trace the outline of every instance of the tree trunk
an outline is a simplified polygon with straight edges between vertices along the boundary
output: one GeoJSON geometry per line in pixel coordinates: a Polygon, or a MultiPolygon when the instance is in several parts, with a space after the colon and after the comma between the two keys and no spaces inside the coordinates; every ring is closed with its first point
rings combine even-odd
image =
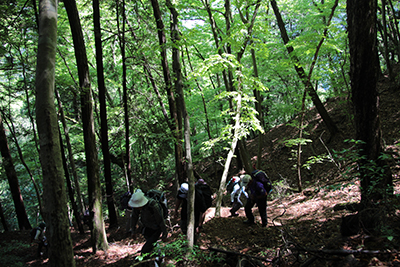
{"type": "Polygon", "coordinates": [[[400,59],[400,34],[398,16],[396,16],[397,11],[394,9],[393,2],[394,1],[390,0],[388,2],[390,6],[391,13],[390,15],[392,18],[392,20],[390,20],[390,23],[393,35],[393,40],[395,48],[397,48],[397,51],[393,51],[393,55],[392,55],[394,58],[394,54],[397,53],[397,54],[400,59]]]}
{"type": "Polygon", "coordinates": [[[71,28],[78,70],[80,88],[81,92],[81,102],[83,129],[85,149],[87,173],[88,179],[89,206],[93,254],[99,249],[104,251],[108,250],[108,245],[103,217],[102,204],[102,195],[100,181],[100,174],[94,129],[93,104],[92,92],[89,77],[89,72],[88,63],[81,25],[75,0],[64,0],[64,4],[67,12],[71,28]]]}
{"type": "MultiPolygon", "coordinates": [[[[33,116],[32,115],[30,100],[29,94],[31,90],[28,87],[27,81],[29,80],[26,76],[26,68],[25,64],[22,64],[22,70],[24,86],[25,96],[26,94],[26,100],[25,102],[27,106],[27,111],[32,127],[32,131],[34,142],[36,148],[38,153],[39,153],[39,148],[37,135],[35,125],[35,120],[33,116]]],[[[24,49],[18,49],[18,51],[21,57],[21,62],[23,61],[22,58],[23,58],[22,51],[24,49]]]]}
{"type": "Polygon", "coordinates": [[[4,231],[8,232],[9,230],[4,214],[3,209],[0,201],[0,214],[1,222],[3,226],[4,231]]]}
{"type": "Polygon", "coordinates": [[[377,10],[377,0],[347,0],[347,6],[348,28],[351,65],[350,66],[350,75],[352,91],[352,100],[354,107],[356,134],[356,140],[360,140],[364,142],[359,145],[361,161],[359,160],[361,185],[361,200],[362,206],[367,207],[372,203],[385,197],[386,192],[393,193],[392,184],[392,178],[390,170],[385,162],[379,158],[383,151],[381,141],[381,134],[379,114],[379,99],[377,93],[377,84],[379,72],[379,62],[377,50],[376,16],[377,10]],[[380,172],[379,168],[384,171],[380,172]],[[373,166],[369,165],[373,162],[373,166]]]}
{"type": "MultiPolygon", "coordinates": [[[[206,127],[205,128],[208,135],[209,140],[213,139],[212,138],[211,131],[210,121],[207,109],[206,101],[205,98],[204,93],[197,79],[196,80],[196,84],[201,94],[203,107],[205,116],[206,123],[206,127]]],[[[190,68],[191,71],[194,72],[194,69],[191,62],[190,54],[186,46],[186,52],[188,59],[188,61],[190,68]]],[[[212,157],[214,164],[217,162],[217,158],[214,145],[213,147],[212,145],[212,157]]],[[[203,59],[204,61],[204,57],[200,57],[203,59]]],[[[211,81],[212,84],[212,79],[210,79],[211,81]]],[[[198,51],[200,55],[201,55],[199,51],[198,51]]]]}
{"type": "Polygon", "coordinates": [[[103,155],[104,173],[106,187],[107,201],[108,208],[110,221],[110,227],[114,227],[118,225],[118,221],[114,201],[113,186],[111,174],[111,164],[109,148],[108,135],[107,111],[106,108],[106,90],[104,80],[103,63],[102,56],[103,58],[102,45],[101,35],[100,20],[100,15],[99,0],[93,0],[93,10],[94,26],[95,38],[96,54],[97,72],[97,76],[99,92],[100,109],[101,131],[101,142],[103,155]]]}
{"type": "Polygon", "coordinates": [[[178,13],[170,0],[165,1],[171,13],[171,39],[173,43],[172,53],[172,57],[175,93],[180,97],[176,99],[178,110],[180,110],[179,114],[183,115],[184,129],[184,139],[186,160],[185,161],[188,180],[190,187],[188,198],[188,212],[189,216],[188,221],[187,238],[189,247],[193,249],[195,231],[196,227],[194,224],[195,220],[194,207],[194,197],[195,193],[194,189],[195,185],[195,180],[193,172],[193,168],[191,151],[190,136],[190,126],[189,117],[186,108],[184,97],[183,84],[182,71],[180,61],[180,53],[179,44],[180,40],[178,24],[178,13]]]}
{"type": "Polygon", "coordinates": [[[49,256],[50,266],[63,266],[68,267],[75,266],[74,256],[68,221],[67,205],[60,148],[58,125],[57,116],[54,101],[55,73],[55,61],[57,38],[57,2],[54,0],[41,0],[39,4],[40,8],[39,35],[37,54],[36,83],[36,122],[39,135],[40,149],[40,161],[42,166],[43,176],[43,193],[45,221],[48,229],[46,235],[51,245],[49,252],[49,256]]]}
{"type": "Polygon", "coordinates": [[[218,192],[217,191],[216,205],[215,216],[218,217],[220,216],[220,212],[222,200],[222,196],[226,189],[226,182],[228,174],[231,161],[234,155],[234,152],[237,144],[240,128],[240,121],[241,99],[241,95],[239,92],[237,95],[236,114],[234,120],[235,120],[234,133],[233,139],[231,145],[225,164],[223,174],[221,178],[220,186],[218,192]]]}
{"type": "MultiPolygon", "coordinates": [[[[129,190],[132,191],[133,189],[133,182],[131,172],[131,167],[130,144],[129,137],[130,133],[129,110],[128,102],[127,81],[127,69],[126,62],[125,39],[125,27],[126,21],[125,2],[126,1],[122,0],[122,31],[118,30],[119,34],[120,40],[119,38],[121,52],[122,62],[122,72],[123,98],[124,116],[125,138],[125,157],[126,163],[125,161],[126,174],[129,186],[129,190]]],[[[117,4],[117,16],[119,15],[118,11],[119,9],[117,4]]],[[[118,28],[119,30],[119,18],[118,21],[118,28]]]]}
{"type": "Polygon", "coordinates": [[[173,92],[172,87],[172,82],[168,64],[167,52],[165,47],[166,45],[166,39],[165,32],[160,9],[159,4],[157,0],[151,0],[155,20],[158,34],[160,48],[161,58],[161,63],[163,71],[164,80],[166,88],[169,105],[170,113],[173,129],[171,129],[175,136],[175,153],[176,171],[178,178],[179,183],[185,182],[184,169],[185,161],[183,153],[183,148],[181,139],[182,135],[182,127],[179,126],[182,125],[181,119],[182,117],[181,113],[179,116],[176,105],[177,101],[173,92]]]}
{"type": "Polygon", "coordinates": [[[389,79],[392,81],[394,81],[391,62],[389,56],[388,34],[388,32],[387,27],[388,29],[388,27],[386,19],[386,0],[381,0],[382,4],[381,10],[382,18],[382,30],[383,32],[382,37],[384,44],[384,48],[383,46],[384,51],[383,53],[386,63],[389,75],[389,79]]]}
{"type": "Polygon", "coordinates": [[[75,192],[72,186],[68,169],[67,159],[65,155],[61,133],[61,131],[59,128],[59,135],[61,152],[63,164],[63,168],[64,170],[67,189],[73,212],[79,231],[80,234],[85,234],[83,226],[82,219],[81,219],[83,214],[80,212],[75,200],[74,197],[75,192]]]}
{"type": "MultiPolygon", "coordinates": [[[[19,145],[17,135],[16,137],[14,126],[11,118],[9,118],[10,124],[5,120],[6,123],[13,137],[15,145],[16,145],[19,157],[22,164],[25,168],[27,172],[28,173],[34,187],[38,203],[40,216],[41,215],[43,219],[44,217],[43,213],[43,209],[40,191],[38,186],[30,169],[26,163],[24,159],[22,151],[19,145]]],[[[4,117],[4,113],[2,112],[3,117],[4,117]]]]}
{"type": "Polygon", "coordinates": [[[76,193],[76,201],[78,209],[80,214],[83,214],[85,210],[79,183],[79,179],[77,173],[75,165],[75,161],[73,156],[71,144],[64,112],[58,91],[56,90],[55,94],[57,99],[58,105],[59,119],[60,119],[63,126],[64,132],[65,140],[67,147],[70,165],[73,177],[74,177],[74,182],[76,193]]]}
{"type": "MultiPolygon", "coordinates": [[[[259,119],[261,127],[265,130],[266,126],[264,120],[264,113],[262,109],[262,104],[263,100],[259,90],[255,89],[253,91],[254,96],[256,100],[255,106],[256,110],[258,113],[257,118],[259,119]]],[[[258,141],[257,160],[257,164],[256,162],[257,169],[261,169],[262,147],[263,149],[264,143],[264,134],[260,133],[258,137],[258,141]]],[[[258,71],[255,53],[255,49],[251,49],[251,53],[253,69],[253,76],[258,79],[258,71]]],[[[268,113],[269,109],[268,105],[267,108],[266,113],[268,113]]]]}
{"type": "MultiPolygon", "coordinates": [[[[237,54],[237,59],[240,63],[245,52],[247,45],[251,42],[252,36],[252,32],[253,28],[258,12],[258,10],[261,4],[261,0],[258,0],[255,5],[253,14],[251,15],[251,19],[248,9],[244,15],[240,9],[239,12],[242,21],[247,27],[247,35],[242,45],[240,50],[237,54]]],[[[251,173],[252,169],[251,161],[251,157],[248,152],[245,140],[243,138],[238,141],[238,145],[240,154],[240,158],[242,159],[243,166],[247,173],[251,173]]],[[[259,112],[257,117],[260,122],[261,127],[264,123],[262,121],[263,119],[261,110],[261,106],[262,100],[259,91],[255,89],[255,95],[257,103],[256,106],[256,110],[259,112]]],[[[258,144],[259,149],[257,155],[257,159],[261,160],[261,148],[263,140],[263,131],[259,136],[259,146],[258,144]]],[[[254,70],[254,76],[257,77],[258,75],[257,66],[255,60],[255,56],[253,59],[254,51],[253,48],[251,51],[252,55],[252,59],[254,70]]]]}
{"type": "Polygon", "coordinates": [[[18,221],[19,229],[21,230],[28,229],[32,228],[28,219],[20,189],[18,178],[15,169],[9,148],[7,139],[3,123],[2,117],[0,115],[0,148],[1,154],[3,158],[3,165],[5,170],[13,200],[18,221]]]}
{"type": "Polygon", "coordinates": [[[294,67],[301,81],[305,86],[306,91],[311,98],[318,112],[321,116],[331,135],[331,139],[336,133],[340,132],[336,125],[331,118],[328,113],[321,101],[317,93],[314,89],[304,70],[299,63],[299,59],[293,54],[294,48],[290,45],[288,45],[289,41],[289,38],[286,31],[285,25],[281,16],[279,9],[275,0],[271,0],[271,4],[273,8],[278,24],[281,34],[282,39],[293,62],[294,67]]]}

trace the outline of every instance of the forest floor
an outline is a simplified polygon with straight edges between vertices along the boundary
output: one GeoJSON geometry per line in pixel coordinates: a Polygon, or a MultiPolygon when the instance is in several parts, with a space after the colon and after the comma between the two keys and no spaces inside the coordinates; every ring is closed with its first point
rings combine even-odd
{"type": "MultiPolygon", "coordinates": [[[[214,216],[215,208],[211,208],[207,211],[204,224],[198,239],[197,262],[193,261],[193,266],[400,266],[400,219],[399,202],[395,201],[379,208],[393,207],[391,214],[381,220],[380,234],[362,231],[349,237],[343,237],[340,232],[342,217],[356,213],[343,205],[360,201],[359,182],[353,171],[346,175],[347,167],[355,166],[349,161],[325,161],[319,164],[313,164],[309,170],[303,170],[302,179],[304,191],[299,193],[292,189],[297,187],[297,172],[292,168],[294,161],[289,160],[292,150],[284,145],[283,140],[297,138],[298,129],[285,123],[265,133],[262,155],[262,169],[266,171],[274,182],[274,193],[269,197],[267,213],[268,217],[268,227],[261,228],[257,207],[253,210],[258,223],[250,227],[242,223],[245,219],[243,206],[239,211],[239,217],[229,217],[229,204],[222,207],[220,218],[214,216]],[[240,260],[243,264],[237,265],[240,260]]],[[[102,252],[92,253],[89,232],[83,236],[71,228],[75,257],[77,266],[135,266],[138,262],[137,257],[144,241],[142,237],[133,239],[125,234],[125,221],[122,216],[119,220],[120,228],[106,229],[110,248],[106,253],[102,252]]],[[[303,147],[303,158],[320,155],[351,148],[351,144],[342,142],[346,139],[352,139],[355,135],[352,123],[351,108],[346,100],[337,98],[327,101],[326,107],[333,120],[340,129],[341,133],[333,138],[329,137],[321,119],[314,109],[308,110],[305,120],[307,136],[313,142],[303,147]]],[[[382,133],[386,152],[393,157],[389,162],[393,176],[394,190],[396,195],[400,195],[400,91],[398,87],[392,86],[382,79],[380,85],[380,114],[382,133]]],[[[29,231],[1,232],[0,237],[2,266],[48,266],[48,259],[35,259],[36,247],[29,243],[29,231]]],[[[184,242],[176,221],[171,221],[167,240],[158,246],[166,253],[162,266],[181,266],[179,260],[184,257],[184,242]]],[[[216,176],[211,161],[204,160],[201,164],[195,164],[196,172],[210,184],[215,192],[220,181],[211,177],[220,177],[222,172],[221,165],[216,176]]],[[[248,141],[248,148],[252,156],[257,154],[257,139],[248,141]]],[[[235,174],[240,170],[233,161],[230,176],[235,174]]],[[[171,193],[169,203],[175,203],[171,193]]],[[[229,203],[228,196],[224,196],[225,203],[229,203]]],[[[380,214],[371,211],[372,217],[380,214]]]]}

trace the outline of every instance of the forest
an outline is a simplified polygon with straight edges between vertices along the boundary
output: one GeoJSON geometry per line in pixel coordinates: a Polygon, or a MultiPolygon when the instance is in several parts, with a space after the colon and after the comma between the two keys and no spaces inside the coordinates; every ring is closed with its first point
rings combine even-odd
{"type": "MultiPolygon", "coordinates": [[[[391,0],[231,0],[147,1],[5,0],[0,3],[0,176],[1,258],[6,266],[135,266],[142,263],[138,253],[145,240],[141,237],[133,239],[125,234],[126,217],[119,200],[125,192],[155,189],[165,192],[169,203],[168,238],[157,245],[164,255],[162,266],[400,266],[400,203],[398,197],[400,189],[400,112],[398,106],[400,98],[400,2],[391,0]],[[244,172],[251,173],[253,164],[268,174],[274,187],[267,201],[268,228],[246,227],[242,222],[246,217],[242,207],[236,218],[229,218],[230,198],[225,189],[230,177],[244,172]],[[191,235],[183,236],[172,215],[178,188],[185,181],[191,189],[200,177],[209,184],[213,192],[213,205],[206,211],[204,227],[197,241],[191,235]],[[35,246],[29,243],[29,231],[45,220],[47,226],[46,235],[51,245],[46,259],[35,259],[35,246]]],[[[193,214],[193,203],[189,203],[188,212],[193,214]]],[[[189,198],[194,200],[194,190],[189,190],[189,198]]]]}

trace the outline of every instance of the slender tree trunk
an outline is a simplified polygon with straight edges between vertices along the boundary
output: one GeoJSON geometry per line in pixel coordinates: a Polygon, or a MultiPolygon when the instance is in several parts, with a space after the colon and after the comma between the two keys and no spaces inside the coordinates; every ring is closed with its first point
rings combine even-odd
{"type": "Polygon", "coordinates": [[[3,123],[2,117],[0,115],[0,151],[3,158],[3,166],[5,170],[13,200],[16,214],[17,215],[18,223],[20,230],[28,229],[32,228],[29,222],[21,192],[17,175],[9,149],[8,143],[3,123]]]}
{"type": "Polygon", "coordinates": [[[156,83],[154,78],[151,72],[151,69],[147,61],[143,54],[144,65],[145,71],[146,71],[150,81],[150,85],[151,84],[159,102],[166,124],[169,126],[169,129],[172,129],[172,126],[169,119],[167,110],[162,100],[162,97],[156,83]]]}
{"type": "Polygon", "coordinates": [[[352,100],[354,107],[356,135],[356,139],[365,142],[359,145],[361,160],[359,160],[361,185],[361,202],[364,207],[369,207],[372,203],[377,201],[386,197],[387,192],[391,195],[393,192],[391,172],[384,160],[380,159],[381,154],[383,151],[382,145],[379,112],[379,100],[377,92],[377,84],[379,72],[379,62],[376,42],[377,42],[376,24],[377,0],[347,0],[347,15],[351,64],[350,67],[350,75],[352,91],[352,100]],[[384,172],[376,171],[380,167],[384,172]],[[370,165],[371,161],[375,166],[370,165]]]}
{"type": "Polygon", "coordinates": [[[119,43],[121,51],[122,63],[123,61],[122,67],[123,75],[122,73],[123,85],[123,98],[124,116],[125,138],[125,154],[123,158],[123,164],[124,172],[127,182],[129,191],[133,191],[133,182],[131,172],[131,164],[129,134],[130,125],[129,122],[128,99],[126,83],[127,82],[126,75],[126,67],[125,44],[125,25],[126,21],[125,6],[125,2],[126,1],[122,0],[122,12],[122,29],[120,29],[120,10],[119,1],[117,1],[116,11],[117,15],[117,23],[119,43]]]}
{"type": "MultiPolygon", "coordinates": [[[[328,20],[326,23],[327,25],[324,31],[323,37],[321,39],[316,48],[316,51],[313,58],[309,72],[307,80],[307,83],[311,85],[311,76],[317,60],[319,51],[327,35],[328,29],[329,26],[334,14],[334,12],[338,4],[339,0],[336,0],[332,8],[332,10],[328,20]]],[[[302,146],[301,142],[298,144],[297,155],[297,179],[298,189],[300,193],[302,190],[301,163],[302,146]]],[[[302,105],[300,117],[299,134],[299,138],[302,139],[303,135],[303,127],[305,111],[304,112],[307,92],[307,90],[305,90],[303,94],[302,103],[302,105]]],[[[324,22],[326,21],[325,15],[323,18],[324,22]]]]}
{"type": "MultiPolygon", "coordinates": [[[[43,219],[44,218],[43,211],[41,196],[39,188],[36,182],[30,169],[26,163],[24,159],[23,154],[18,142],[18,138],[16,137],[15,130],[13,123],[11,118],[9,118],[10,123],[9,123],[5,120],[6,123],[13,137],[15,145],[16,145],[19,157],[22,164],[25,168],[30,177],[31,180],[34,187],[38,203],[40,216],[41,215],[43,219]]],[[[4,117],[4,113],[2,112],[3,117],[4,117]]]]}
{"type": "Polygon", "coordinates": [[[387,67],[389,75],[389,79],[392,81],[394,81],[393,73],[392,71],[392,67],[389,56],[389,55],[388,34],[386,16],[386,0],[381,0],[382,6],[381,10],[382,18],[382,26],[383,34],[382,38],[384,43],[384,52],[383,52],[387,67]]]}
{"type": "Polygon", "coordinates": [[[64,111],[62,105],[58,91],[56,90],[55,94],[57,99],[58,105],[59,119],[60,119],[63,126],[64,132],[65,140],[67,147],[70,165],[72,173],[74,179],[74,183],[76,192],[76,201],[79,211],[80,214],[83,214],[85,210],[80,187],[79,180],[77,173],[77,171],[75,165],[75,161],[73,156],[71,144],[68,131],[67,123],[66,123],[64,111]]]}
{"type": "MultiPolygon", "coordinates": [[[[236,57],[239,63],[240,62],[244,54],[248,44],[251,42],[252,36],[252,32],[253,28],[258,12],[258,10],[261,4],[261,0],[258,0],[255,5],[253,15],[252,13],[251,19],[247,9],[244,15],[240,9],[239,13],[243,23],[247,26],[247,35],[236,57]]],[[[247,173],[250,173],[252,170],[251,162],[251,158],[247,149],[246,143],[243,138],[238,140],[238,145],[241,159],[244,167],[247,173]]],[[[260,125],[263,125],[262,119],[261,104],[262,98],[258,97],[257,101],[261,101],[258,103],[259,107],[259,113],[257,117],[260,121],[260,125]]],[[[262,135],[263,131],[259,136],[259,150],[257,156],[258,162],[261,162],[261,155],[262,135]]],[[[253,60],[253,66],[256,66],[255,61],[255,57],[253,60]]],[[[256,97],[260,94],[256,89],[256,97]]],[[[256,67],[254,71],[258,74],[256,67]]]]}
{"type": "MultiPolygon", "coordinates": [[[[201,94],[203,107],[206,121],[206,131],[208,135],[209,140],[213,139],[212,138],[211,131],[210,121],[207,109],[206,101],[205,98],[204,93],[197,79],[196,80],[196,84],[201,94]]],[[[191,71],[194,72],[194,69],[192,65],[190,55],[188,50],[186,46],[186,53],[187,55],[190,68],[191,71]]],[[[214,146],[212,146],[212,156],[214,164],[217,160],[217,158],[214,146]]],[[[201,53],[198,50],[199,54],[201,53]]],[[[204,57],[201,58],[204,60],[204,57]]],[[[213,81],[210,78],[211,82],[213,81]]]]}
{"type": "Polygon", "coordinates": [[[67,203],[63,175],[63,171],[60,147],[57,117],[54,102],[55,72],[55,61],[57,38],[57,2],[54,0],[41,0],[39,3],[40,16],[39,27],[39,36],[37,54],[36,83],[36,121],[39,135],[40,149],[40,158],[43,174],[43,193],[45,221],[48,229],[46,235],[51,245],[49,252],[49,256],[50,266],[71,267],[75,266],[74,256],[68,221],[67,203]]]}
{"type": "Polygon", "coordinates": [[[88,63],[81,25],[75,0],[64,0],[64,4],[67,12],[71,28],[78,70],[81,95],[81,102],[83,129],[87,169],[89,200],[89,206],[93,254],[99,249],[104,251],[108,250],[108,245],[103,217],[102,204],[102,195],[100,181],[100,174],[94,129],[93,104],[92,92],[90,83],[88,63]]]}
{"type": "MultiPolygon", "coordinates": [[[[255,107],[258,114],[257,117],[259,119],[261,127],[265,130],[264,113],[262,109],[262,104],[263,100],[260,91],[254,88],[253,93],[256,100],[255,107]]],[[[262,147],[263,149],[264,141],[264,134],[260,133],[258,137],[257,161],[256,165],[258,169],[261,169],[262,147]]],[[[259,77],[258,73],[258,69],[256,59],[255,51],[252,47],[251,52],[252,61],[253,69],[253,76],[258,79],[259,77]]],[[[266,113],[268,113],[268,109],[269,107],[267,105],[267,109],[266,113]]]]}
{"type": "Polygon", "coordinates": [[[177,106],[183,116],[184,128],[184,138],[186,161],[187,170],[187,175],[190,187],[188,198],[188,212],[189,216],[188,221],[187,238],[189,247],[193,249],[194,241],[195,228],[194,200],[195,190],[194,192],[195,182],[192,160],[190,138],[190,126],[189,117],[186,108],[184,97],[183,85],[182,70],[180,60],[180,53],[179,44],[180,40],[178,24],[178,13],[170,0],[167,0],[167,5],[171,13],[171,39],[173,43],[172,54],[174,77],[174,85],[176,94],[180,96],[177,100],[177,106]]]}
{"type": "MultiPolygon", "coordinates": [[[[126,62],[125,39],[125,27],[126,21],[125,2],[126,1],[122,0],[122,29],[119,33],[120,39],[120,43],[122,62],[123,97],[124,115],[125,137],[125,145],[126,173],[129,184],[130,191],[134,190],[133,189],[133,184],[131,172],[131,167],[130,144],[130,132],[129,109],[128,103],[127,80],[127,69],[126,62]]],[[[119,10],[117,5],[117,11],[119,10]]]]}
{"type": "MultiPolygon", "coordinates": [[[[111,174],[111,164],[109,148],[108,135],[107,110],[106,112],[106,90],[104,80],[103,63],[102,56],[103,58],[102,45],[101,35],[100,20],[100,15],[99,0],[93,0],[93,12],[94,24],[95,40],[96,52],[97,72],[97,76],[99,91],[100,108],[101,130],[101,142],[103,155],[104,173],[106,187],[107,201],[108,208],[110,221],[110,227],[114,227],[118,225],[118,221],[114,201],[113,186],[111,174]]],[[[128,158],[130,163],[129,156],[128,158]]]]}
{"type": "Polygon", "coordinates": [[[233,158],[235,149],[237,144],[240,128],[240,122],[241,100],[241,94],[239,93],[237,94],[236,105],[236,114],[234,118],[235,123],[233,140],[232,141],[230,150],[229,150],[227,158],[225,164],[223,174],[221,178],[220,185],[219,189],[217,193],[216,204],[215,216],[218,217],[220,216],[221,205],[222,201],[222,196],[226,189],[226,182],[232,158],[233,158]]]}
{"type": "MultiPolygon", "coordinates": [[[[30,99],[29,95],[30,91],[27,84],[28,79],[26,76],[26,69],[25,64],[21,64],[22,66],[22,70],[24,86],[24,89],[26,97],[27,112],[32,126],[32,132],[35,146],[39,154],[39,148],[35,124],[35,121],[32,115],[31,108],[30,99]]],[[[22,49],[18,49],[18,53],[19,51],[21,58],[21,62],[23,57],[22,53],[22,49]]]]}
{"type": "Polygon", "coordinates": [[[292,60],[296,71],[300,79],[305,86],[306,91],[311,98],[316,108],[321,116],[331,135],[331,138],[339,132],[339,130],[336,125],[331,118],[328,113],[321,101],[317,93],[314,89],[304,70],[299,63],[299,59],[293,54],[294,48],[290,45],[288,45],[289,41],[289,38],[286,31],[285,25],[281,16],[279,9],[275,0],[271,0],[271,4],[273,8],[278,24],[281,34],[282,39],[287,49],[288,53],[292,60]]]}
{"type": "MultiPolygon", "coordinates": [[[[400,34],[399,25],[398,16],[396,16],[397,12],[394,8],[392,0],[387,1],[389,2],[391,13],[392,21],[391,19],[390,23],[392,26],[393,39],[394,45],[397,49],[397,51],[395,51],[397,54],[399,59],[400,57],[400,34]]],[[[399,81],[400,83],[400,78],[399,81]]]]}
{"type": "Polygon", "coordinates": [[[169,105],[170,113],[173,129],[171,129],[175,136],[175,153],[176,171],[178,178],[179,184],[185,181],[184,173],[184,169],[185,161],[183,154],[183,148],[181,139],[182,129],[179,125],[182,125],[182,115],[178,113],[176,105],[177,101],[175,97],[174,93],[172,89],[172,82],[168,64],[167,52],[165,47],[166,43],[165,28],[163,23],[160,9],[159,4],[157,0],[151,0],[154,16],[156,23],[157,30],[159,41],[161,57],[161,64],[163,71],[163,75],[166,88],[169,105]]]}
{"type": "Polygon", "coordinates": [[[4,214],[1,202],[0,203],[0,214],[1,222],[3,226],[4,231],[8,232],[9,230],[4,214]]]}
{"type": "Polygon", "coordinates": [[[73,213],[78,227],[80,234],[84,234],[84,230],[82,220],[82,214],[79,210],[75,200],[74,197],[75,192],[72,186],[68,169],[67,159],[65,155],[61,133],[61,131],[59,128],[59,135],[61,152],[63,164],[63,167],[65,175],[66,184],[70,201],[72,206],[73,213]]]}

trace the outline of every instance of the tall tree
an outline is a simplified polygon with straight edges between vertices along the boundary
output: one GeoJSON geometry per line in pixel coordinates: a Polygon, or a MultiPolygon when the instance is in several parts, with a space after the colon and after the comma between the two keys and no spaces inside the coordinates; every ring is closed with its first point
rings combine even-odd
{"type": "Polygon", "coordinates": [[[338,134],[339,130],[336,125],[331,118],[328,113],[321,101],[316,91],[313,87],[310,80],[307,75],[298,58],[294,53],[294,49],[292,45],[288,44],[290,40],[286,30],[284,21],[283,20],[279,9],[277,4],[275,0],[270,0],[271,4],[274,11],[280,31],[282,39],[285,45],[289,55],[291,58],[294,67],[302,83],[303,83],[308,94],[311,98],[317,110],[321,116],[330,133],[332,138],[337,132],[338,134]]]}
{"type": "Polygon", "coordinates": [[[180,39],[178,13],[173,4],[170,0],[167,0],[167,5],[171,13],[171,21],[170,25],[171,33],[171,39],[173,43],[172,54],[172,61],[174,77],[174,85],[176,94],[180,96],[177,100],[177,106],[180,110],[180,114],[183,114],[184,130],[185,159],[187,166],[187,175],[190,188],[188,198],[190,200],[188,204],[188,215],[189,213],[187,235],[189,247],[193,249],[194,242],[195,230],[196,228],[194,224],[195,220],[194,203],[195,189],[195,182],[193,169],[190,136],[190,125],[189,116],[186,107],[183,87],[184,87],[180,57],[180,39]]]}
{"type": "MultiPolygon", "coordinates": [[[[74,195],[75,193],[71,182],[68,168],[67,159],[65,155],[64,146],[60,145],[64,171],[65,175],[67,189],[72,208],[76,223],[78,227],[80,234],[84,234],[82,215],[79,210],[75,200],[74,195]]],[[[59,130],[59,131],[60,144],[64,144],[63,143],[62,137],[61,133],[61,130],[59,130]]]]}
{"type": "MultiPolygon", "coordinates": [[[[84,211],[84,206],[78,176],[77,171],[75,166],[75,162],[70,139],[64,111],[60,97],[59,92],[56,90],[55,94],[57,99],[58,105],[58,109],[59,119],[61,123],[63,126],[65,141],[67,147],[69,159],[69,166],[71,170],[74,180],[75,189],[76,193],[76,201],[77,207],[79,214],[83,215],[84,211]]],[[[83,216],[79,216],[76,220],[81,220],[79,219],[83,216]]]]}
{"type": "Polygon", "coordinates": [[[40,16],[39,23],[39,36],[37,52],[36,85],[36,122],[39,135],[40,149],[40,157],[43,173],[43,194],[45,219],[48,229],[46,235],[51,245],[49,252],[50,266],[75,266],[73,250],[68,221],[67,205],[60,147],[57,117],[54,101],[55,73],[55,61],[57,38],[57,0],[41,0],[39,3],[40,16]]]}
{"type": "MultiPolygon", "coordinates": [[[[14,125],[11,118],[9,118],[9,122],[8,124],[7,120],[4,120],[6,123],[14,140],[14,142],[16,146],[20,160],[22,164],[25,168],[30,177],[35,190],[36,195],[38,203],[38,207],[40,215],[43,217],[43,210],[41,198],[41,194],[37,183],[30,168],[28,166],[23,156],[22,150],[19,144],[14,125]]],[[[4,112],[1,112],[1,113],[4,118],[4,112]]]]}
{"type": "Polygon", "coordinates": [[[110,220],[110,227],[118,226],[118,221],[114,201],[114,196],[112,179],[111,174],[111,164],[109,148],[108,135],[107,111],[106,106],[106,90],[104,80],[102,43],[101,36],[100,19],[100,15],[99,0],[93,0],[93,15],[94,25],[95,39],[96,53],[97,73],[97,77],[99,92],[100,110],[101,130],[101,142],[103,155],[104,173],[106,187],[107,201],[108,208],[110,220]]]}
{"type": "Polygon", "coordinates": [[[377,8],[377,0],[347,0],[347,7],[348,33],[351,61],[350,70],[350,74],[352,93],[352,101],[354,108],[356,135],[356,139],[363,142],[359,144],[360,156],[361,202],[364,206],[368,207],[373,203],[385,197],[386,193],[393,194],[391,171],[385,161],[380,157],[383,151],[382,146],[379,112],[379,100],[377,90],[377,84],[379,73],[379,62],[377,48],[377,34],[376,30],[377,8]]]}
{"type": "Polygon", "coordinates": [[[133,190],[133,184],[131,170],[130,140],[130,128],[128,98],[127,77],[127,66],[126,49],[125,30],[126,20],[125,1],[123,0],[121,2],[122,24],[122,28],[120,31],[119,18],[119,0],[117,7],[116,5],[117,11],[118,35],[121,52],[122,62],[122,75],[123,97],[124,116],[125,138],[125,155],[123,158],[125,161],[126,166],[123,167],[126,168],[126,178],[128,182],[128,190],[133,190]]]}
{"type": "Polygon", "coordinates": [[[20,230],[28,229],[32,228],[29,222],[21,192],[17,175],[10,152],[6,135],[5,130],[3,124],[3,120],[1,115],[0,118],[0,151],[3,158],[3,165],[5,170],[13,200],[16,214],[17,215],[18,223],[20,230]]]}
{"type": "Polygon", "coordinates": [[[184,165],[186,164],[186,160],[184,159],[182,141],[182,116],[179,112],[181,111],[176,106],[178,101],[174,93],[170,71],[168,65],[168,61],[166,45],[166,41],[165,28],[164,24],[162,20],[161,12],[159,4],[157,0],[151,0],[154,16],[156,23],[157,30],[159,42],[160,51],[161,55],[161,65],[163,70],[163,74],[168,100],[171,119],[173,123],[169,124],[174,128],[170,130],[174,133],[175,141],[174,145],[175,149],[175,155],[176,171],[178,178],[179,183],[183,183],[185,179],[183,175],[184,171],[184,165]]]}
{"type": "Polygon", "coordinates": [[[73,39],[76,60],[78,68],[79,83],[81,92],[81,104],[83,129],[88,181],[89,206],[91,230],[92,246],[94,254],[99,249],[104,251],[108,250],[108,245],[103,217],[102,204],[102,196],[100,182],[100,174],[96,144],[95,131],[93,113],[93,101],[89,73],[89,69],[87,57],[80,20],[75,0],[65,0],[64,3],[68,16],[73,39]]]}

